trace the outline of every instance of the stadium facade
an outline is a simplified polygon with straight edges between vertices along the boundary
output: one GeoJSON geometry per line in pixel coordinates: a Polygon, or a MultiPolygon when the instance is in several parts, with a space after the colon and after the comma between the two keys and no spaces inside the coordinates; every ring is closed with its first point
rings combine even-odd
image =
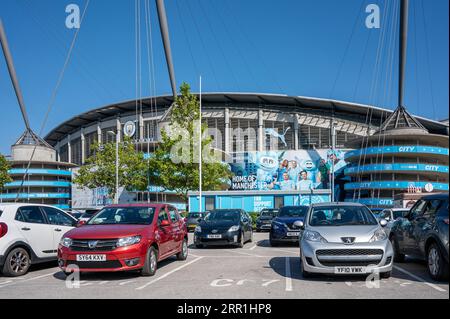
{"type": "Polygon", "coordinates": [[[58,161],[55,149],[46,142],[35,134],[31,129],[27,129],[11,148],[11,156],[7,158],[10,166],[9,173],[13,180],[12,182],[5,184],[4,188],[0,194],[0,202],[13,202],[18,201],[30,203],[36,203],[52,205],[64,209],[69,209],[71,204],[71,178],[72,174],[71,169],[77,166],[74,164],[58,161]]]}
{"type": "MultiPolygon", "coordinates": [[[[371,206],[393,206],[389,201],[368,202],[372,194],[355,196],[355,188],[359,189],[358,182],[377,182],[377,174],[367,174],[361,181],[359,168],[370,171],[369,163],[354,165],[359,147],[357,141],[370,140],[394,111],[365,105],[325,99],[271,94],[236,93],[210,93],[202,95],[202,118],[214,132],[213,147],[232,157],[230,165],[235,177],[229,182],[229,190],[222,192],[206,192],[202,194],[202,207],[207,209],[237,205],[251,211],[269,207],[329,200],[332,190],[338,200],[361,200],[371,206]],[[276,150],[272,148],[274,139],[278,141],[276,150]],[[334,184],[330,179],[331,175],[335,177],[334,184]]],[[[115,137],[107,132],[112,130],[122,141],[124,134],[131,136],[139,150],[149,154],[157,147],[166,112],[173,103],[173,96],[161,96],[140,100],[132,100],[95,109],[76,116],[61,124],[50,132],[44,139],[56,150],[59,161],[81,166],[93,151],[91,147],[97,140],[103,143],[114,141],[115,137]]],[[[443,142],[439,144],[444,152],[438,161],[427,161],[416,164],[438,164],[439,174],[413,174],[405,176],[404,182],[433,183],[440,184],[448,182],[448,124],[419,117],[413,117],[428,132],[443,142]]],[[[147,201],[164,200],[183,205],[179,198],[171,192],[160,193],[157,188],[150,186],[148,192],[138,192],[122,197],[127,201],[147,201]]],[[[73,192],[72,206],[76,206],[82,196],[89,198],[83,200],[83,206],[98,206],[107,202],[99,202],[98,195],[105,192],[85,190],[91,194],[73,192]]],[[[400,145],[410,145],[421,146],[421,140],[407,134],[400,145]]],[[[188,203],[192,211],[199,206],[199,194],[193,192],[188,203]]],[[[394,165],[388,169],[394,178],[397,170],[403,172],[403,167],[394,165]]],[[[397,188],[401,192],[407,192],[412,183],[397,188]]],[[[432,191],[449,189],[435,187],[432,191]]],[[[390,199],[392,194],[388,196],[383,194],[383,198],[390,199]]],[[[428,141],[422,146],[430,146],[428,141]]]]}

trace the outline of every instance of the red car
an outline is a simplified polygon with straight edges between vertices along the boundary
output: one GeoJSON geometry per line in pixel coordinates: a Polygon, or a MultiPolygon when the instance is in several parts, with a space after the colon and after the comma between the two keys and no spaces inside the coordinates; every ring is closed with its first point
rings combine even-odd
{"type": "Polygon", "coordinates": [[[112,205],[104,208],[83,225],[68,232],[62,238],[58,248],[58,262],[61,269],[67,274],[75,270],[83,272],[107,272],[140,270],[143,276],[151,276],[155,274],[158,262],[176,254],[178,260],[186,260],[188,253],[188,241],[187,228],[184,220],[179,214],[176,208],[166,204],[131,204],[129,205],[112,205]]]}

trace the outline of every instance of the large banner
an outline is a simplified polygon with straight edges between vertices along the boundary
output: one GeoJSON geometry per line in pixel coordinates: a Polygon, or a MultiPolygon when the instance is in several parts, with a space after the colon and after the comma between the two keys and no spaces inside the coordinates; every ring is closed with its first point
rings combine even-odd
{"type": "Polygon", "coordinates": [[[239,162],[230,164],[234,176],[231,181],[230,190],[272,190],[295,191],[308,191],[316,189],[331,189],[331,177],[334,168],[336,180],[343,176],[344,168],[347,164],[344,160],[345,150],[324,150],[272,151],[246,153],[239,162]]]}

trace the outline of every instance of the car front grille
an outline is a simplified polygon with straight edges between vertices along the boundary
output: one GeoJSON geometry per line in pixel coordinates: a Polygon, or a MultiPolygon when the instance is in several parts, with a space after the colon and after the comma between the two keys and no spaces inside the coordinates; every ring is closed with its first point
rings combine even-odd
{"type": "Polygon", "coordinates": [[[76,251],[110,251],[116,249],[117,239],[98,240],[94,240],[84,239],[82,240],[73,240],[72,244],[70,247],[71,250],[76,251]],[[89,242],[92,241],[97,241],[97,245],[93,248],[89,248],[89,242]]]}
{"type": "Polygon", "coordinates": [[[317,250],[316,253],[317,256],[354,256],[373,255],[383,255],[383,250],[379,249],[324,249],[322,250],[317,250]]]}
{"type": "Polygon", "coordinates": [[[67,261],[67,263],[66,267],[72,266],[76,266],[80,268],[81,269],[114,269],[123,267],[119,260],[111,260],[110,261],[94,262],[89,261],[85,262],[79,261],[67,261]]]}
{"type": "Polygon", "coordinates": [[[349,266],[364,266],[379,265],[383,258],[384,251],[381,249],[323,249],[316,251],[316,256],[319,262],[324,266],[328,267],[349,266]]]}
{"type": "Polygon", "coordinates": [[[350,266],[362,266],[366,267],[372,265],[377,265],[381,262],[381,258],[380,260],[368,261],[345,261],[341,262],[337,261],[320,261],[320,262],[323,266],[330,267],[350,266]]]}

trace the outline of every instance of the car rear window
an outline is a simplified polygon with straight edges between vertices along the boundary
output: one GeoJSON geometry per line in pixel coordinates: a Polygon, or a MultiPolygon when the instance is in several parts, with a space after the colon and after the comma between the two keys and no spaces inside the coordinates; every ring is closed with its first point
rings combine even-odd
{"type": "Polygon", "coordinates": [[[300,206],[296,207],[292,206],[293,207],[284,207],[280,209],[278,216],[281,217],[303,217],[305,216],[308,209],[308,207],[304,206],[300,206]]]}

